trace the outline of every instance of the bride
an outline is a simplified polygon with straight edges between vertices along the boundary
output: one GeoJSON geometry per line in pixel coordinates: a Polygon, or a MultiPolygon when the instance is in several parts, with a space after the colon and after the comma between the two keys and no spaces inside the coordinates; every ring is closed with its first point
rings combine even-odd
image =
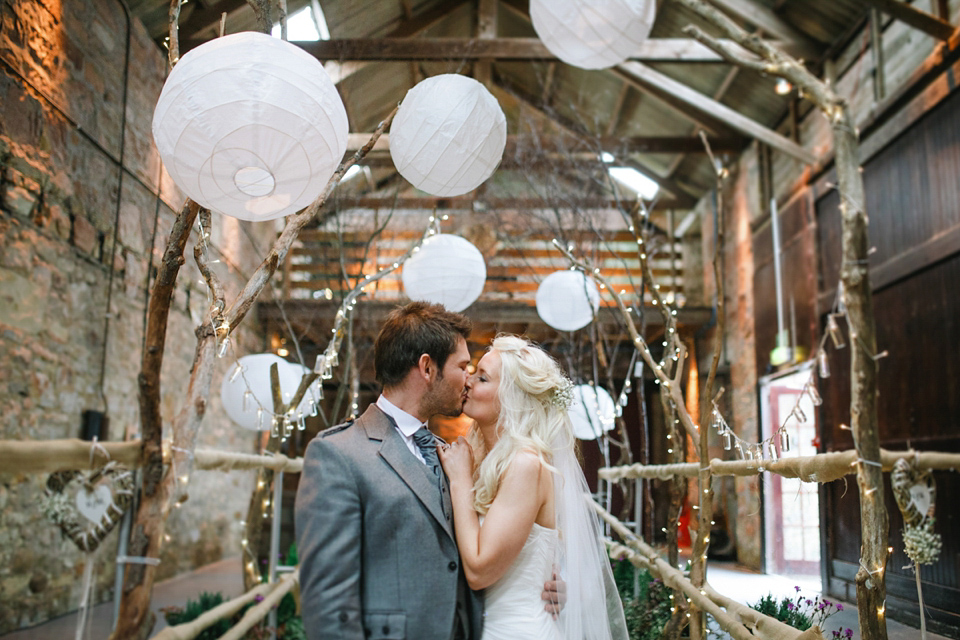
{"type": "Polygon", "coordinates": [[[482,640],[513,640],[520,638],[547,640],[606,640],[627,638],[623,613],[599,531],[597,517],[586,502],[587,487],[574,452],[574,439],[567,411],[572,395],[571,384],[550,355],[520,337],[498,336],[466,384],[463,411],[475,421],[467,440],[461,438],[437,452],[449,480],[457,541],[467,581],[474,590],[485,589],[485,616],[482,640]],[[556,569],[565,586],[566,602],[558,617],[545,611],[540,591],[556,569]]]}

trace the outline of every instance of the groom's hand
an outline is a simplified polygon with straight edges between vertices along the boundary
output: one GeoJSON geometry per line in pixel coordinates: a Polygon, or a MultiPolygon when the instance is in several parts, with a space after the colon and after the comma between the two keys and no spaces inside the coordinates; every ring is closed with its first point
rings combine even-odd
{"type": "Polygon", "coordinates": [[[556,571],[553,574],[553,579],[544,583],[544,588],[541,597],[546,603],[544,608],[555,619],[562,610],[566,601],[566,583],[562,580],[557,578],[556,571]]]}

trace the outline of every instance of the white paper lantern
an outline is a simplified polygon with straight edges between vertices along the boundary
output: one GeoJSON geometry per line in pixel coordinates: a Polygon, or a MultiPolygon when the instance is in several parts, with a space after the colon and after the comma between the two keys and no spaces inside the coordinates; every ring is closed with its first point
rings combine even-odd
{"type": "Polygon", "coordinates": [[[574,331],[583,327],[591,322],[599,307],[600,297],[597,288],[592,279],[588,278],[580,271],[564,270],[549,275],[541,283],[536,294],[536,306],[540,318],[551,327],[563,331],[574,331]]]}
{"type": "MultiPolygon", "coordinates": [[[[232,421],[244,428],[254,430],[266,430],[271,428],[274,407],[272,393],[270,370],[272,364],[277,362],[281,392],[285,403],[290,401],[298,388],[303,374],[310,371],[298,364],[292,364],[280,357],[271,353],[264,353],[240,357],[237,363],[244,368],[242,374],[234,376],[238,364],[236,363],[226,372],[221,385],[221,398],[225,411],[232,421]],[[258,410],[261,406],[263,410],[262,420],[258,420],[258,410]],[[244,402],[244,393],[249,390],[251,394],[244,402]]],[[[308,390],[298,408],[307,414],[311,397],[308,390]]]]}
{"type": "Polygon", "coordinates": [[[480,295],[485,284],[486,270],[483,256],[475,246],[462,237],[448,234],[438,234],[428,238],[414,255],[403,264],[402,281],[407,296],[414,300],[422,300],[443,305],[449,310],[459,312],[471,305],[480,295]]]}
{"type": "Polygon", "coordinates": [[[348,122],[344,107],[335,86],[319,61],[296,46],[265,34],[244,32],[212,40],[186,53],[166,79],[154,114],[153,134],[162,160],[175,183],[193,200],[212,210],[245,220],[269,220],[294,213],[317,199],[342,159],[347,146],[348,122]]]}
{"type": "Polygon", "coordinates": [[[401,175],[418,189],[437,196],[456,196],[472,191],[492,174],[501,161],[506,142],[506,119],[496,99],[482,84],[471,78],[455,74],[442,74],[422,81],[409,91],[401,104],[392,124],[390,134],[390,151],[393,161],[401,175]]]}
{"type": "Polygon", "coordinates": [[[584,384],[575,386],[573,390],[573,402],[568,412],[572,424],[574,435],[581,440],[593,440],[599,437],[602,433],[613,429],[615,422],[615,407],[613,399],[605,389],[584,384]]]}
{"type": "Polygon", "coordinates": [[[530,14],[534,28],[548,50],[566,63],[585,69],[603,69],[619,64],[637,53],[641,44],[648,38],[654,22],[656,6],[655,0],[530,0],[530,14]]]}

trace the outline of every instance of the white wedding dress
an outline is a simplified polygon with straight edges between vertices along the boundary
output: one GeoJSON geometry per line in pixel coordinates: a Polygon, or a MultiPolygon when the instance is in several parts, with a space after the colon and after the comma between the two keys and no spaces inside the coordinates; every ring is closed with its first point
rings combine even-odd
{"type": "Polygon", "coordinates": [[[484,591],[485,612],[482,640],[561,640],[561,635],[557,624],[544,608],[546,603],[541,599],[545,581],[551,580],[558,546],[558,532],[535,523],[520,553],[503,577],[484,591]]]}

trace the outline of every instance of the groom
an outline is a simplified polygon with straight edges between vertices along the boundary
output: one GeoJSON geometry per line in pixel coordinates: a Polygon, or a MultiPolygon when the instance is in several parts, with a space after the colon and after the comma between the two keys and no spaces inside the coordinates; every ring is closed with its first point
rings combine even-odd
{"type": "Polygon", "coordinates": [[[432,415],[459,416],[470,357],[466,344],[471,328],[469,319],[438,306],[416,301],[390,312],[374,344],[376,377],[383,388],[382,396],[355,421],[323,431],[307,448],[297,497],[295,515],[304,626],[309,639],[407,638],[417,640],[480,640],[482,622],[482,597],[467,587],[454,538],[449,492],[437,461],[433,437],[422,428],[432,415]]]}

